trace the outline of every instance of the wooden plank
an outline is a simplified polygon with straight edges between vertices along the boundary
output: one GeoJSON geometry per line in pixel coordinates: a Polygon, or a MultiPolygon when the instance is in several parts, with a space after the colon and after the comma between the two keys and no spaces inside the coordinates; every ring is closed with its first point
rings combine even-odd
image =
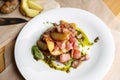
{"type": "MultiPolygon", "coordinates": [[[[0,48],[6,45],[11,41],[15,39],[18,34],[23,27],[25,23],[21,24],[19,24],[7,26],[0,26],[0,48]]],[[[47,10],[54,9],[55,8],[59,8],[60,6],[56,1],[52,0],[51,1],[47,0],[42,0],[38,1],[36,0],[37,3],[43,6],[44,10],[43,12],[47,10]]],[[[29,21],[30,19],[30,18],[23,16],[19,11],[19,6],[16,10],[9,14],[0,14],[0,17],[16,17],[25,19],[29,21]]],[[[1,5],[1,1],[0,3],[1,5]]]]}
{"type": "MultiPolygon", "coordinates": [[[[23,27],[25,23],[23,23],[21,24],[12,25],[6,26],[0,26],[0,72],[1,72],[5,69],[5,65],[6,67],[9,66],[13,61],[14,63],[13,52],[15,51],[13,51],[15,39],[20,31],[23,27]],[[6,48],[3,48],[4,45],[6,48]],[[5,59],[4,58],[5,55],[5,59]],[[4,53],[5,51],[5,54],[4,53]]],[[[37,3],[43,6],[44,10],[43,12],[47,10],[53,9],[55,8],[59,8],[60,6],[56,1],[52,0],[51,0],[49,4],[49,0],[44,0],[38,1],[36,0],[36,4],[37,3]]],[[[31,18],[26,17],[22,15],[19,11],[19,6],[16,10],[9,14],[0,14],[0,17],[16,17],[25,19],[29,21],[31,18]]],[[[3,0],[2,1],[0,0],[0,6],[2,5],[3,1],[3,0]]]]}
{"type": "Polygon", "coordinates": [[[103,0],[105,3],[111,10],[114,14],[115,15],[117,16],[120,12],[120,0],[103,0]]]}
{"type": "Polygon", "coordinates": [[[0,47],[1,49],[4,45],[5,46],[10,42],[15,39],[19,32],[23,27],[25,23],[21,23],[23,24],[12,25],[8,26],[0,26],[0,47]]]}
{"type": "Polygon", "coordinates": [[[119,19],[120,21],[120,12],[117,16],[119,19]]]}
{"type": "Polygon", "coordinates": [[[4,56],[5,60],[5,67],[8,67],[13,61],[14,63],[14,52],[15,40],[12,41],[8,44],[5,46],[5,52],[4,56]]]}
{"type": "Polygon", "coordinates": [[[4,54],[5,48],[4,47],[0,49],[0,73],[5,69],[5,65],[4,54]]]}

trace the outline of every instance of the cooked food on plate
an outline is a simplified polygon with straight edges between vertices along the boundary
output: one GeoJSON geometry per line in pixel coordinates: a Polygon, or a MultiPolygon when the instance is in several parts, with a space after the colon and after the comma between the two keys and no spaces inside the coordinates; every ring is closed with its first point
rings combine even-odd
{"type": "MultiPolygon", "coordinates": [[[[81,63],[89,59],[89,55],[88,55],[90,48],[93,44],[94,43],[90,41],[85,33],[74,23],[69,23],[62,20],[61,19],[59,24],[55,23],[52,23],[52,27],[51,27],[42,34],[36,43],[36,45],[32,46],[32,53],[34,57],[34,59],[39,60],[41,60],[48,64],[50,68],[54,68],[54,69],[63,71],[68,72],[70,72],[70,68],[74,68],[74,69],[78,68],[81,63]]],[[[98,36],[96,40],[96,43],[99,38],[98,36]]]]}

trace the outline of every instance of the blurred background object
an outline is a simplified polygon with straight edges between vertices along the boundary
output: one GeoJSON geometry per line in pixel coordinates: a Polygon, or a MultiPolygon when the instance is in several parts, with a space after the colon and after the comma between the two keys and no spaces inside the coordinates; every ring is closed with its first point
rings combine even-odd
{"type": "Polygon", "coordinates": [[[117,16],[120,20],[120,0],[103,0],[106,5],[108,6],[115,16],[117,16]]]}

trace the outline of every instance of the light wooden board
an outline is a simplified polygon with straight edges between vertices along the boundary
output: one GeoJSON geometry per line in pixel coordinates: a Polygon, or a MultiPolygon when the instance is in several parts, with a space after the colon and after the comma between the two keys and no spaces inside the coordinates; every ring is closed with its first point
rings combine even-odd
{"type": "Polygon", "coordinates": [[[116,16],[120,13],[120,0],[103,0],[105,3],[112,11],[116,16]]]}
{"type": "MultiPolygon", "coordinates": [[[[0,48],[6,45],[16,37],[21,29],[22,29],[25,24],[26,23],[21,23],[23,24],[19,24],[8,26],[0,26],[0,48]]],[[[53,0],[36,0],[36,4],[37,3],[43,6],[44,9],[43,12],[51,9],[58,8],[61,6],[55,1],[53,0]]],[[[22,15],[21,14],[19,11],[19,5],[18,8],[16,10],[9,14],[0,14],[0,17],[16,17],[23,18],[29,21],[31,19],[22,15]]],[[[2,4],[1,2],[0,4],[2,4]]]]}
{"type": "MultiPolygon", "coordinates": [[[[0,26],[0,72],[5,69],[5,64],[6,66],[6,67],[13,61],[14,57],[9,55],[12,55],[10,54],[6,54],[12,51],[8,48],[11,48],[6,46],[10,46],[9,45],[14,39],[15,41],[15,39],[20,31],[24,26],[26,23],[22,23],[20,24],[12,25],[4,26],[0,26]],[[5,55],[4,52],[3,47],[7,48],[5,50],[5,55]],[[5,61],[4,59],[5,56],[5,61]]],[[[59,8],[60,6],[56,1],[52,0],[35,0],[37,4],[40,4],[44,9],[42,13],[45,11],[56,8],[59,8]]],[[[26,17],[22,15],[19,11],[19,5],[16,9],[16,10],[9,14],[0,14],[0,18],[2,17],[6,17],[6,18],[10,17],[15,18],[13,17],[17,18],[15,17],[20,18],[21,18],[25,19],[29,21],[31,18],[26,17]]],[[[3,3],[3,0],[0,0],[0,7],[3,3]]]]}
{"type": "Polygon", "coordinates": [[[5,68],[4,55],[4,50],[5,48],[4,47],[0,49],[0,72],[2,72],[5,68]]]}

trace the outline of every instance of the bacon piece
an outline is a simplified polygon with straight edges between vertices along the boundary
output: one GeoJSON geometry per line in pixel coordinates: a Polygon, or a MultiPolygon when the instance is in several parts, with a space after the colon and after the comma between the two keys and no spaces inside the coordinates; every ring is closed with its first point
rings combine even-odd
{"type": "Polygon", "coordinates": [[[75,38],[75,41],[73,45],[74,50],[75,49],[78,49],[78,42],[75,38]]]}
{"type": "Polygon", "coordinates": [[[64,63],[70,60],[71,59],[70,54],[61,54],[60,57],[60,62],[63,63],[64,63]]]}
{"type": "Polygon", "coordinates": [[[65,45],[65,41],[56,41],[56,45],[62,50],[65,49],[66,43],[65,45]]]}
{"type": "Polygon", "coordinates": [[[70,43],[69,40],[66,44],[66,49],[68,50],[73,49],[73,43],[70,43]]]}
{"type": "Polygon", "coordinates": [[[75,29],[74,28],[69,26],[68,28],[69,30],[70,31],[74,33],[75,33],[75,29]]]}
{"type": "Polygon", "coordinates": [[[52,39],[49,34],[44,34],[43,36],[43,40],[47,40],[45,39],[49,40],[53,40],[52,39]]]}
{"type": "Polygon", "coordinates": [[[75,41],[75,37],[72,35],[70,35],[69,41],[74,43],[75,41]]]}
{"type": "Polygon", "coordinates": [[[62,28],[62,32],[65,33],[71,32],[66,28],[62,28]]]}
{"type": "Polygon", "coordinates": [[[81,61],[85,61],[89,59],[89,57],[86,53],[86,55],[81,57],[80,59],[81,61]]]}
{"type": "Polygon", "coordinates": [[[53,50],[54,51],[59,50],[59,48],[56,44],[53,50]]]}
{"type": "Polygon", "coordinates": [[[75,68],[76,68],[80,65],[81,61],[79,60],[75,60],[74,62],[73,60],[72,67],[75,68]]]}
{"type": "Polygon", "coordinates": [[[81,57],[81,53],[80,50],[76,49],[74,49],[73,51],[72,49],[71,57],[75,59],[79,59],[81,57]]]}
{"type": "Polygon", "coordinates": [[[63,46],[62,45],[62,41],[56,41],[56,45],[59,47],[63,46]]]}

